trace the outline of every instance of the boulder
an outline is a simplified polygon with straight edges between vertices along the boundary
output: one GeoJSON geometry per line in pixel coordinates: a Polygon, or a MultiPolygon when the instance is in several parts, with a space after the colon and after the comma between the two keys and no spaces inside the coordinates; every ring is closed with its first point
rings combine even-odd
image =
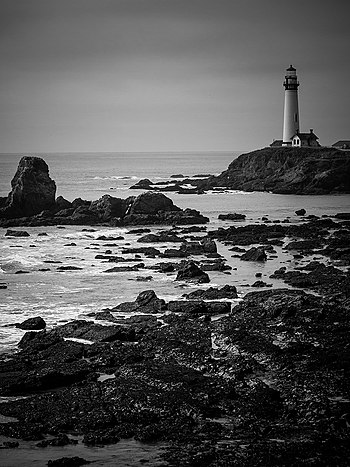
{"type": "Polygon", "coordinates": [[[67,200],[63,197],[62,196],[58,196],[55,203],[56,205],[56,210],[59,211],[68,209],[72,208],[72,203],[67,200]]]}
{"type": "Polygon", "coordinates": [[[262,262],[267,260],[267,256],[263,248],[259,248],[253,247],[250,249],[240,257],[241,260],[248,261],[258,261],[262,262]]]}
{"type": "Polygon", "coordinates": [[[166,309],[166,304],[164,300],[157,297],[156,293],[152,290],[145,290],[139,294],[134,302],[125,302],[118,305],[111,310],[113,311],[124,312],[128,312],[149,313],[157,313],[161,312],[166,309]]]}
{"type": "Polygon", "coordinates": [[[69,467],[76,467],[88,464],[92,462],[78,456],[74,456],[72,457],[63,457],[53,460],[49,460],[47,464],[48,466],[49,467],[64,467],[62,466],[69,467]]]}
{"type": "Polygon", "coordinates": [[[23,330],[41,330],[45,328],[46,326],[44,319],[39,316],[37,317],[30,318],[20,323],[16,324],[16,327],[23,330]]]}
{"type": "Polygon", "coordinates": [[[27,237],[31,235],[26,231],[19,231],[8,229],[5,234],[5,236],[18,237],[27,237]]]}
{"type": "Polygon", "coordinates": [[[120,325],[113,325],[105,326],[91,321],[79,320],[74,320],[55,329],[59,336],[66,338],[78,338],[88,340],[95,342],[104,342],[125,341],[135,341],[135,332],[131,327],[120,325]]]}
{"type": "Polygon", "coordinates": [[[211,287],[207,289],[199,289],[184,295],[188,299],[214,300],[217,300],[226,298],[230,299],[234,299],[238,297],[236,286],[226,285],[221,288],[217,288],[211,287]]]}
{"type": "Polygon", "coordinates": [[[136,198],[130,209],[129,214],[155,214],[162,210],[166,212],[170,211],[180,211],[180,208],[174,205],[173,201],[162,193],[149,192],[145,192],[136,197],[136,198]]]}
{"type": "Polygon", "coordinates": [[[175,234],[168,232],[161,232],[158,234],[154,234],[150,233],[143,236],[138,239],[137,242],[144,243],[157,243],[170,242],[174,243],[178,242],[182,242],[183,240],[175,234]]]}
{"type": "Polygon", "coordinates": [[[44,210],[49,210],[55,207],[55,201],[56,185],[49,175],[49,169],[45,161],[39,157],[27,156],[23,156],[20,161],[15,175],[11,182],[12,189],[8,196],[4,207],[0,209],[0,217],[5,218],[15,218],[32,216],[38,214],[44,210]]]}
{"type": "Polygon", "coordinates": [[[192,261],[188,261],[180,268],[177,274],[176,280],[194,281],[200,283],[206,283],[210,282],[209,276],[192,261]]]}
{"type": "Polygon", "coordinates": [[[231,221],[244,220],[246,217],[246,215],[237,213],[230,213],[226,214],[219,214],[218,219],[223,220],[233,220],[231,221]]]}
{"type": "Polygon", "coordinates": [[[99,199],[92,202],[89,208],[92,211],[97,214],[101,221],[108,221],[114,218],[122,218],[126,213],[129,207],[132,203],[135,197],[129,197],[125,199],[117,198],[106,194],[99,199]]]}
{"type": "Polygon", "coordinates": [[[201,300],[178,300],[174,301],[169,301],[168,306],[169,311],[177,313],[178,312],[192,314],[205,314],[210,315],[225,314],[230,313],[231,309],[231,302],[223,302],[217,301],[209,302],[205,302],[201,300]]]}
{"type": "Polygon", "coordinates": [[[82,198],[78,198],[74,199],[72,203],[71,203],[73,208],[75,209],[81,206],[89,207],[91,205],[91,201],[80,199],[82,198]]]}
{"type": "Polygon", "coordinates": [[[304,216],[306,214],[306,210],[302,208],[303,209],[296,210],[295,213],[297,216],[304,216]]]}
{"type": "Polygon", "coordinates": [[[136,184],[131,186],[130,189],[146,189],[148,190],[152,188],[149,186],[153,184],[151,180],[147,179],[140,179],[136,184]]]}

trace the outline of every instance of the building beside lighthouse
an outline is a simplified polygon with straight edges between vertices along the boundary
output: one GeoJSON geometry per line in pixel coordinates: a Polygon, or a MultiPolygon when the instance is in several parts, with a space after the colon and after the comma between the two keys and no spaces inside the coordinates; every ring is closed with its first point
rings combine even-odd
{"type": "Polygon", "coordinates": [[[308,147],[319,147],[318,138],[311,128],[309,133],[304,133],[300,132],[299,108],[298,97],[298,88],[300,84],[297,77],[296,70],[291,64],[290,66],[286,71],[285,79],[283,85],[285,90],[284,99],[283,135],[281,140],[276,140],[269,146],[274,147],[279,146],[308,147]]]}

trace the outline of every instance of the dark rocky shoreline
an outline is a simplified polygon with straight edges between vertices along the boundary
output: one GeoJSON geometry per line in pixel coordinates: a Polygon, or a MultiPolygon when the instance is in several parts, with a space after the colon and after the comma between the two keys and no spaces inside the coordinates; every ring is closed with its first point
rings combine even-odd
{"type": "Polygon", "coordinates": [[[276,147],[278,148],[265,148],[240,155],[237,159],[233,160],[227,169],[217,176],[207,176],[203,178],[183,178],[155,183],[148,179],[140,180],[132,189],[153,190],[164,192],[174,191],[181,194],[188,194],[192,193],[201,194],[208,190],[220,191],[225,190],[260,191],[267,191],[272,193],[314,195],[334,193],[350,193],[350,152],[327,147],[311,148],[276,147]]]}
{"type": "MultiPolygon", "coordinates": [[[[85,446],[109,445],[130,438],[146,443],[160,443],[163,447],[163,464],[177,466],[333,465],[346,466],[349,458],[350,368],[348,335],[350,330],[349,222],[341,215],[336,218],[305,219],[304,223],[288,225],[272,224],[235,226],[208,232],[207,245],[215,239],[235,248],[259,243],[267,252],[274,244],[282,242],[286,248],[304,255],[315,254],[334,259],[333,267],[314,260],[295,271],[276,270],[274,276],[294,288],[269,289],[249,293],[231,310],[231,300],[237,296],[233,287],[201,289],[170,303],[158,298],[152,290],[145,290],[132,302],[118,304],[109,310],[97,311],[87,320],[77,320],[48,330],[28,331],[21,340],[18,353],[2,357],[0,364],[0,390],[2,396],[25,396],[1,404],[1,414],[13,421],[0,424],[0,434],[17,440],[34,440],[42,447],[74,443],[80,435],[85,446]],[[138,314],[125,319],[118,318],[118,312],[138,314]]],[[[189,273],[177,275],[178,280],[197,280],[200,276],[191,255],[174,267],[189,273]]],[[[15,444],[8,444],[2,448],[15,449],[15,444]]],[[[168,232],[171,241],[177,238],[168,232]]],[[[43,321],[37,320],[41,330],[43,321]]]]}
{"type": "MultiPolygon", "coordinates": [[[[137,255],[130,266],[123,258],[106,251],[99,259],[107,263],[123,263],[116,268],[141,267],[143,257],[170,258],[156,266],[160,274],[172,273],[177,282],[207,283],[213,270],[227,272],[224,258],[217,252],[216,243],[221,242],[243,261],[265,262],[281,246],[296,257],[308,260],[294,270],[281,267],[270,276],[281,282],[281,288],[266,288],[269,284],[257,280],[260,290],[246,294],[237,305],[237,289],[228,283],[220,288],[199,286],[197,290],[170,301],[159,298],[151,288],[146,288],[132,301],[94,312],[82,318],[48,329],[40,316],[15,325],[27,331],[20,342],[18,352],[0,356],[0,396],[9,398],[0,407],[0,436],[7,437],[0,450],[8,455],[25,441],[35,442],[37,449],[74,445],[77,441],[86,447],[116,445],[130,439],[162,449],[161,466],[347,466],[350,454],[350,346],[349,342],[350,320],[350,213],[340,213],[331,217],[308,216],[300,210],[298,223],[269,223],[236,225],[207,231],[203,225],[155,231],[152,227],[135,229],[140,235],[137,245],[126,250],[137,255]],[[161,251],[153,245],[158,243],[176,245],[161,251]]],[[[129,202],[104,197],[93,203],[80,202],[65,208],[65,200],[53,201],[42,214],[33,214],[20,219],[2,218],[2,226],[37,225],[53,222],[88,224],[117,222],[115,214],[127,205],[136,207],[133,213],[125,211],[118,221],[128,224],[127,216],[134,215],[131,222],[141,225],[171,223],[179,216],[189,224],[207,222],[200,214],[178,210],[163,194],[148,193],[129,202]],[[162,209],[149,212],[149,196],[160,201],[162,209]],[[58,205],[69,213],[66,217],[56,216],[58,205]]],[[[26,205],[8,196],[2,212],[28,214],[26,205]]],[[[66,458],[62,449],[62,460],[55,459],[47,465],[83,465],[83,458],[66,458]]],[[[9,230],[8,236],[26,236],[25,232],[9,230]]],[[[101,241],[115,241],[105,237],[101,241]]],[[[143,462],[153,465],[148,458],[143,462]]]]}

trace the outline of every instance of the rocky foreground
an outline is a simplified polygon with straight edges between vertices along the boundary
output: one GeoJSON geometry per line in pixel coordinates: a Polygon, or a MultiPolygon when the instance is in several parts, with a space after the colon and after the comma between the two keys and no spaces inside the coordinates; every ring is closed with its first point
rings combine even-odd
{"type": "MultiPolygon", "coordinates": [[[[294,270],[282,267],[273,274],[285,287],[248,293],[239,304],[232,305],[238,291],[229,284],[221,288],[199,286],[197,290],[169,302],[160,298],[150,289],[143,290],[132,302],[118,303],[110,309],[98,310],[82,320],[76,320],[48,330],[40,316],[17,325],[27,331],[19,344],[19,352],[2,358],[0,362],[0,395],[24,397],[1,404],[1,413],[8,423],[0,423],[0,435],[9,437],[3,448],[13,449],[24,440],[35,440],[40,449],[73,444],[79,442],[87,446],[118,444],[124,438],[163,446],[163,466],[347,466],[350,453],[350,346],[349,342],[350,322],[350,233],[349,214],[344,213],[332,218],[304,218],[299,224],[270,224],[233,226],[208,232],[198,245],[183,242],[173,230],[160,233],[157,240],[179,243],[178,254],[172,254],[176,272],[174,280],[206,283],[211,279],[195,256],[199,252],[213,258],[216,241],[224,243],[244,261],[264,261],[276,245],[281,245],[296,256],[311,259],[306,265],[294,270]],[[311,260],[315,255],[323,261],[311,260]]],[[[49,465],[81,465],[85,459],[52,460],[49,465]]],[[[157,241],[156,235],[150,232],[142,237],[144,241],[157,241]]],[[[140,256],[151,253],[147,248],[138,250],[140,256]]],[[[164,263],[164,274],[170,265],[164,263]]]]}
{"type": "MultiPolygon", "coordinates": [[[[142,259],[148,256],[170,259],[155,266],[160,274],[173,274],[176,281],[197,283],[199,289],[168,302],[157,296],[152,289],[143,290],[132,302],[117,303],[110,309],[98,310],[82,319],[47,329],[43,317],[34,317],[16,325],[25,331],[17,352],[0,358],[0,396],[10,398],[0,406],[0,436],[7,437],[0,447],[7,455],[27,440],[35,441],[37,449],[81,444],[85,446],[118,445],[122,440],[133,439],[162,448],[162,466],[348,466],[350,453],[350,343],[350,213],[340,213],[332,217],[305,216],[305,210],[300,210],[300,223],[290,223],[289,219],[274,224],[263,218],[261,224],[238,225],[207,231],[202,225],[164,230],[141,229],[137,247],[114,254],[111,250],[97,256],[104,262],[115,263],[103,273],[116,273],[143,268],[142,259]],[[280,267],[270,276],[281,282],[282,288],[274,289],[260,279],[253,286],[260,290],[248,294],[237,304],[237,289],[229,283],[222,288],[208,287],[212,270],[228,273],[226,261],[217,251],[216,242],[224,243],[241,261],[263,262],[274,255],[277,246],[304,260],[299,268],[280,267]],[[125,252],[135,254],[136,265],[125,265],[125,252]],[[155,248],[164,243],[173,247],[155,248]]],[[[150,192],[123,200],[106,196],[94,202],[76,200],[70,203],[62,198],[55,199],[55,183],[49,178],[47,164],[36,158],[23,158],[12,184],[12,192],[2,200],[1,226],[106,223],[110,225],[203,223],[208,220],[193,210],[181,210],[162,194],[150,192]]],[[[88,456],[66,458],[62,449],[62,458],[49,461],[48,466],[89,464],[88,456]]],[[[7,229],[5,236],[28,237],[27,231],[7,229]]],[[[242,216],[232,212],[224,218],[229,221],[242,220],[242,216]]],[[[338,187],[346,187],[343,183],[339,177],[338,187]]],[[[73,266],[58,266],[63,271],[73,266]]]]}

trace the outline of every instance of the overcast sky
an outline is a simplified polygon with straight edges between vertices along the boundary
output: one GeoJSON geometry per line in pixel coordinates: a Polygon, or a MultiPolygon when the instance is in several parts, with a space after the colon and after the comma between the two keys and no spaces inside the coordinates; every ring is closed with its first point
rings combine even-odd
{"type": "Polygon", "coordinates": [[[331,144],[340,139],[350,139],[350,104],[349,89],[350,67],[350,27],[346,1],[285,0],[0,0],[0,152],[120,151],[247,150],[263,147],[282,136],[284,89],[282,85],[286,68],[291,64],[296,67],[300,83],[299,96],[301,131],[315,130],[322,144],[331,144]]]}

